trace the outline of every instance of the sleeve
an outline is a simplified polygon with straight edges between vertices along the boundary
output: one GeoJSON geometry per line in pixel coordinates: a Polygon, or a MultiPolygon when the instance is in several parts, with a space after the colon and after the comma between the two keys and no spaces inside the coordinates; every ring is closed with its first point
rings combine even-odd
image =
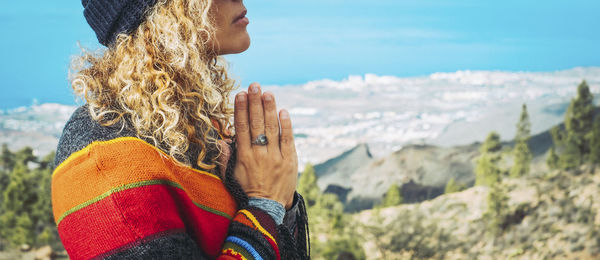
{"type": "MultiPolygon", "coordinates": [[[[165,207],[153,209],[146,206],[156,203],[156,197],[145,197],[131,202],[122,210],[106,207],[96,210],[94,214],[71,216],[60,223],[59,232],[71,259],[215,259],[215,257],[208,254],[191,234],[186,231],[185,226],[177,215],[177,209],[165,207]],[[167,215],[173,215],[170,219],[167,215]],[[72,228],[77,226],[81,228],[72,228]]],[[[267,213],[257,208],[250,207],[238,211],[230,225],[220,252],[216,259],[282,259],[279,254],[278,239],[275,222],[267,213]]],[[[119,195],[111,199],[120,200],[119,195]]]]}
{"type": "Polygon", "coordinates": [[[300,194],[295,193],[293,205],[289,210],[285,211],[282,205],[272,200],[251,198],[249,203],[250,207],[248,210],[241,210],[236,217],[230,229],[229,235],[224,246],[222,259],[310,259],[310,250],[307,239],[308,232],[307,227],[301,220],[303,219],[307,220],[305,210],[303,210],[303,200],[300,194]],[[255,231],[251,234],[247,232],[251,230],[255,231]],[[264,243],[265,239],[269,244],[264,243]]]}
{"type": "MultiPolygon", "coordinates": [[[[275,222],[272,217],[262,210],[254,207],[248,207],[237,212],[230,226],[220,254],[217,258],[222,260],[257,259],[282,259],[279,252],[277,231],[275,222]]],[[[148,237],[144,242],[121,251],[110,254],[105,254],[102,258],[109,259],[214,259],[205,254],[190,235],[184,232],[175,232],[171,234],[162,234],[158,237],[148,237]]]]}
{"type": "Polygon", "coordinates": [[[54,215],[60,238],[71,259],[281,259],[278,226],[273,217],[264,210],[250,205],[236,211],[234,206],[223,205],[231,202],[221,199],[228,193],[218,178],[197,172],[185,172],[178,177],[177,170],[161,157],[147,144],[133,138],[123,138],[102,142],[96,142],[70,156],[54,170],[52,182],[52,199],[54,215]]]}
{"type": "Polygon", "coordinates": [[[57,220],[59,235],[71,259],[223,259],[281,259],[279,252],[279,240],[276,223],[269,214],[258,208],[249,206],[236,212],[231,220],[224,218],[207,218],[196,224],[188,218],[200,219],[206,217],[199,210],[186,215],[183,211],[191,212],[195,206],[191,201],[182,196],[181,190],[168,184],[146,183],[137,187],[120,188],[110,191],[106,195],[64,214],[57,220]],[[196,235],[189,229],[196,229],[196,235]]]}
{"type": "Polygon", "coordinates": [[[296,222],[298,214],[301,214],[299,208],[300,195],[297,193],[294,194],[294,200],[290,209],[286,211],[283,206],[279,203],[275,201],[269,199],[259,198],[249,198],[249,205],[261,209],[272,217],[277,225],[282,225],[289,230],[292,234],[296,233],[298,224],[296,222]]]}
{"type": "Polygon", "coordinates": [[[253,197],[249,199],[248,205],[251,206],[261,209],[272,217],[277,225],[282,224],[284,216],[286,212],[282,204],[270,199],[253,197]]]}
{"type": "Polygon", "coordinates": [[[281,259],[279,247],[280,240],[278,234],[277,225],[272,217],[264,211],[255,207],[250,206],[245,209],[238,211],[231,224],[229,230],[228,235],[223,246],[222,255],[217,259],[281,259]]]}

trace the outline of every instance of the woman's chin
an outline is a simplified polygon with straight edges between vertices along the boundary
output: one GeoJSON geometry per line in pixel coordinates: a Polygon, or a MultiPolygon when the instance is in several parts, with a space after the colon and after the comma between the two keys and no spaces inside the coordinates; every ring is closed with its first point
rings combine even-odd
{"type": "Polygon", "coordinates": [[[243,52],[247,50],[250,46],[250,38],[247,33],[244,37],[239,37],[241,38],[235,40],[231,40],[226,46],[221,46],[221,50],[219,51],[219,55],[234,54],[242,53],[243,52]]]}
{"type": "Polygon", "coordinates": [[[236,53],[240,53],[246,51],[248,48],[249,50],[250,44],[251,42],[249,37],[246,38],[241,40],[240,40],[238,48],[236,53]]]}

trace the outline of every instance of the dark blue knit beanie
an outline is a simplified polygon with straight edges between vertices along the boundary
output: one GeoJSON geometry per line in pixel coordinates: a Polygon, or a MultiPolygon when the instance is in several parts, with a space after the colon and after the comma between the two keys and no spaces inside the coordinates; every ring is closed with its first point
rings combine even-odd
{"type": "Polygon", "coordinates": [[[110,45],[116,40],[116,36],[120,33],[132,33],[145,19],[147,10],[155,4],[158,0],[82,0],[84,11],[84,15],[88,23],[95,32],[100,43],[106,46],[110,45]]]}

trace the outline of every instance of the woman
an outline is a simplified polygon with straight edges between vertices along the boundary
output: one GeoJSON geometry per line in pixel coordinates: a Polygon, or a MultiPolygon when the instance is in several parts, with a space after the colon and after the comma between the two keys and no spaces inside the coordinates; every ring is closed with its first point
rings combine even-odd
{"type": "Polygon", "coordinates": [[[294,192],[297,180],[297,160],[289,114],[285,111],[278,112],[272,93],[261,93],[259,84],[252,84],[247,92],[238,93],[233,110],[227,100],[235,84],[227,75],[220,55],[243,52],[249,47],[246,10],[241,0],[83,0],[84,14],[100,43],[108,47],[102,54],[85,53],[74,61],[74,72],[71,77],[74,91],[86,101],[85,105],[76,110],[66,125],[58,145],[52,184],[53,211],[61,240],[72,259],[104,258],[115,259],[294,259],[309,258],[305,211],[301,196],[294,192]],[[233,142],[229,133],[232,115],[236,134],[233,142]]]}

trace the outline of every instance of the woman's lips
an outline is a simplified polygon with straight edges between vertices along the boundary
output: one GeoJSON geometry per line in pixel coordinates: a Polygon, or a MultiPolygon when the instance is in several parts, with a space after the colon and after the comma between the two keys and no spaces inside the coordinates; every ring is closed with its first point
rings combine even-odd
{"type": "Polygon", "coordinates": [[[249,19],[246,17],[247,11],[248,10],[244,10],[241,14],[234,19],[233,24],[236,24],[245,25],[249,24],[249,19]]]}

